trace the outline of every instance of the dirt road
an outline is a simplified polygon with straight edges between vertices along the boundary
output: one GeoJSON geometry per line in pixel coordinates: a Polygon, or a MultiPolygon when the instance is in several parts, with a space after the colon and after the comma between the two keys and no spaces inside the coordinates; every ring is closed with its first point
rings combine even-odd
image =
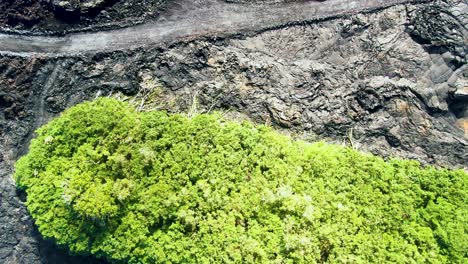
{"type": "Polygon", "coordinates": [[[193,39],[204,36],[215,37],[223,37],[235,34],[260,31],[265,29],[279,27],[293,23],[300,23],[365,11],[413,1],[405,0],[329,0],[324,2],[314,1],[300,1],[269,5],[233,4],[218,0],[173,0],[158,20],[149,23],[126,28],[106,31],[81,33],[72,34],[61,37],[31,36],[6,34],[0,34],[0,54],[23,56],[39,55],[44,56],[70,56],[107,51],[123,50],[156,45],[163,43],[172,43],[180,41],[193,39]]]}

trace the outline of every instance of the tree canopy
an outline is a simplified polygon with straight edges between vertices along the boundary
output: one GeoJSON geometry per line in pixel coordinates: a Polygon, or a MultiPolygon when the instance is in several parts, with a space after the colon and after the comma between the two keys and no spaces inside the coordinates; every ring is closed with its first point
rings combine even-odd
{"type": "Polygon", "coordinates": [[[191,117],[157,111],[137,112],[132,106],[114,99],[102,98],[72,107],[37,131],[37,137],[32,140],[28,154],[17,162],[14,177],[19,188],[26,190],[28,209],[43,236],[54,240],[77,254],[93,254],[116,263],[362,263],[468,263],[468,231],[467,175],[464,171],[423,167],[416,161],[393,159],[387,162],[381,158],[336,145],[295,141],[264,126],[226,121],[217,114],[202,114],[191,117]]]}

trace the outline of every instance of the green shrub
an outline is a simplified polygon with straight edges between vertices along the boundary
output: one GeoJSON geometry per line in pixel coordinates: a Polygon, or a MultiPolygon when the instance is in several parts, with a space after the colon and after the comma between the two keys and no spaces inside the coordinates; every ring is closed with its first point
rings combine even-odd
{"type": "Polygon", "coordinates": [[[380,158],[339,146],[322,143],[312,144],[291,140],[266,127],[228,122],[216,115],[201,114],[192,118],[160,112],[137,112],[130,105],[111,99],[99,99],[73,107],[37,131],[37,138],[32,140],[29,153],[17,162],[14,176],[19,187],[27,192],[27,206],[41,233],[78,254],[92,254],[120,263],[338,263],[468,263],[468,241],[467,174],[460,170],[423,168],[415,161],[392,160],[387,163],[380,158]]]}

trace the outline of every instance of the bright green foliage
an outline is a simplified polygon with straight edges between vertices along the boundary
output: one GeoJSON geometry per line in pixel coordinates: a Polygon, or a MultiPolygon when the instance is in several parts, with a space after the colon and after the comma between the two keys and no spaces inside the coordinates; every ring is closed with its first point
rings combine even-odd
{"type": "Polygon", "coordinates": [[[139,113],[127,104],[110,99],[99,99],[72,108],[37,131],[38,137],[32,141],[29,154],[18,161],[15,176],[18,186],[27,192],[27,206],[42,234],[77,253],[94,254],[119,263],[400,263],[468,263],[468,234],[467,175],[462,171],[438,170],[431,167],[421,168],[417,162],[397,160],[385,162],[380,158],[339,146],[322,143],[311,144],[292,140],[265,127],[228,122],[215,115],[199,115],[192,118],[158,112],[139,113]]]}

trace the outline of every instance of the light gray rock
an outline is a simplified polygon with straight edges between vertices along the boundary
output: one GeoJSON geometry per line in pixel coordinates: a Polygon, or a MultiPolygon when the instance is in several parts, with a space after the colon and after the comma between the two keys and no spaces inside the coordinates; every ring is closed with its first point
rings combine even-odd
{"type": "Polygon", "coordinates": [[[53,0],[52,3],[55,9],[63,10],[64,11],[69,12],[73,12],[80,11],[80,1],[78,0],[53,0]]]}
{"type": "Polygon", "coordinates": [[[58,10],[61,10],[67,12],[77,12],[86,13],[91,10],[99,7],[106,3],[107,0],[52,0],[51,2],[54,8],[58,10]]]}

